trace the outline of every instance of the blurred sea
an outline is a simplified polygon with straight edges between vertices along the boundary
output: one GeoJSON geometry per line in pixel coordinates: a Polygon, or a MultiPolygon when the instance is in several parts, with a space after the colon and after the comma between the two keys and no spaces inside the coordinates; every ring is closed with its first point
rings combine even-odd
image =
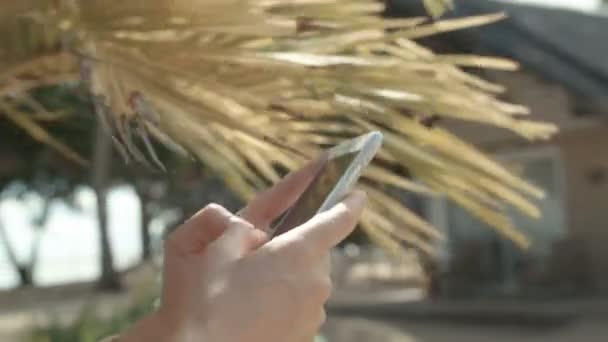
{"type": "MultiPolygon", "coordinates": [[[[98,231],[96,225],[95,198],[91,189],[81,189],[76,196],[81,209],[76,210],[59,201],[52,204],[50,214],[41,237],[39,254],[34,277],[36,284],[42,286],[55,285],[68,282],[95,280],[100,270],[98,263],[99,254],[98,231]]],[[[140,252],[139,227],[140,217],[138,200],[132,189],[127,187],[119,187],[108,193],[108,204],[110,235],[117,268],[124,269],[136,263],[140,252]]],[[[0,216],[19,261],[29,260],[35,235],[34,227],[31,223],[32,212],[37,207],[36,198],[26,198],[21,200],[7,199],[0,202],[0,216]]],[[[17,285],[18,279],[6,252],[6,247],[0,240],[0,289],[12,288],[17,285]]]]}

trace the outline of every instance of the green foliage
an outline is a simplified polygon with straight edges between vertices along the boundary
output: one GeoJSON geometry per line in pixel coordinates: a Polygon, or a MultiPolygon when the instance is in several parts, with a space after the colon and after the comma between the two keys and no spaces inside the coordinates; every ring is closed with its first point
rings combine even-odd
{"type": "Polygon", "coordinates": [[[154,303],[157,296],[154,291],[143,291],[141,295],[133,301],[131,305],[117,309],[115,313],[109,318],[101,318],[95,310],[95,305],[87,305],[78,319],[70,324],[63,324],[57,320],[47,326],[35,328],[32,331],[23,342],[98,342],[100,339],[117,334],[125,330],[136,321],[153,310],[154,303]]]}

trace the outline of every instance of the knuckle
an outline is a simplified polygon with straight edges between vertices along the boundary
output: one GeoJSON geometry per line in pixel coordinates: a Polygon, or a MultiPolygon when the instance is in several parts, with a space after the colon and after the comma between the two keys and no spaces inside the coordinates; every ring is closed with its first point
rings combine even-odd
{"type": "Polygon", "coordinates": [[[201,209],[194,215],[183,224],[186,225],[199,224],[199,223],[211,220],[212,221],[223,221],[227,217],[231,215],[229,211],[222,206],[216,203],[210,203],[201,209]]]}
{"type": "Polygon", "coordinates": [[[247,230],[244,234],[245,239],[250,246],[257,246],[263,242],[265,238],[264,234],[260,231],[255,229],[256,228],[247,228],[247,230]]]}
{"type": "Polygon", "coordinates": [[[223,213],[226,209],[222,206],[216,203],[209,203],[200,211],[204,215],[213,215],[223,213]]]}
{"type": "Polygon", "coordinates": [[[333,284],[330,277],[326,276],[328,277],[322,277],[316,281],[315,290],[316,296],[322,303],[326,302],[329,298],[332,292],[333,286],[333,284]]]}
{"type": "Polygon", "coordinates": [[[254,225],[247,221],[239,217],[235,216],[234,216],[230,218],[230,224],[238,229],[250,231],[252,231],[255,229],[254,225]]]}
{"type": "Polygon", "coordinates": [[[321,328],[326,322],[327,318],[327,314],[325,310],[325,309],[322,308],[320,311],[318,321],[318,327],[316,328],[321,328]]]}
{"type": "Polygon", "coordinates": [[[260,262],[265,263],[278,263],[283,257],[283,252],[284,248],[282,246],[275,244],[267,244],[256,253],[255,253],[257,258],[261,258],[260,262]]]}
{"type": "Polygon", "coordinates": [[[242,236],[244,240],[248,241],[250,243],[254,243],[261,239],[260,235],[260,231],[257,231],[254,225],[249,222],[237,217],[232,217],[229,224],[232,229],[236,230],[236,234],[242,236]]]}

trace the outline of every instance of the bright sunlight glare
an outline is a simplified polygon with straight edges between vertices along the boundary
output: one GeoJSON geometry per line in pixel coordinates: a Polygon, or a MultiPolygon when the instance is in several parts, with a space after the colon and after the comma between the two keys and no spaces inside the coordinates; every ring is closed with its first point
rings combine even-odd
{"type": "Polygon", "coordinates": [[[575,10],[586,11],[590,12],[595,11],[599,8],[602,1],[600,0],[502,0],[500,1],[522,4],[526,4],[542,6],[561,8],[566,8],[575,10]]]}

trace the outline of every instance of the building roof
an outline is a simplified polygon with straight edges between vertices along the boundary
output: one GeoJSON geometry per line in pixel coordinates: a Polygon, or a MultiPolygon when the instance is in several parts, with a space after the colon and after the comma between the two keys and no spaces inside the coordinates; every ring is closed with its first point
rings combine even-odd
{"type": "MultiPolygon", "coordinates": [[[[575,11],[486,0],[455,0],[456,9],[446,17],[460,17],[490,13],[505,12],[509,15],[509,19],[480,29],[463,31],[475,35],[475,52],[488,53],[509,57],[521,62],[524,67],[534,70],[549,79],[563,84],[579,95],[603,103],[608,99],[608,17],[575,11]]],[[[388,14],[397,16],[417,14],[421,12],[420,0],[389,0],[388,14]]]]}

